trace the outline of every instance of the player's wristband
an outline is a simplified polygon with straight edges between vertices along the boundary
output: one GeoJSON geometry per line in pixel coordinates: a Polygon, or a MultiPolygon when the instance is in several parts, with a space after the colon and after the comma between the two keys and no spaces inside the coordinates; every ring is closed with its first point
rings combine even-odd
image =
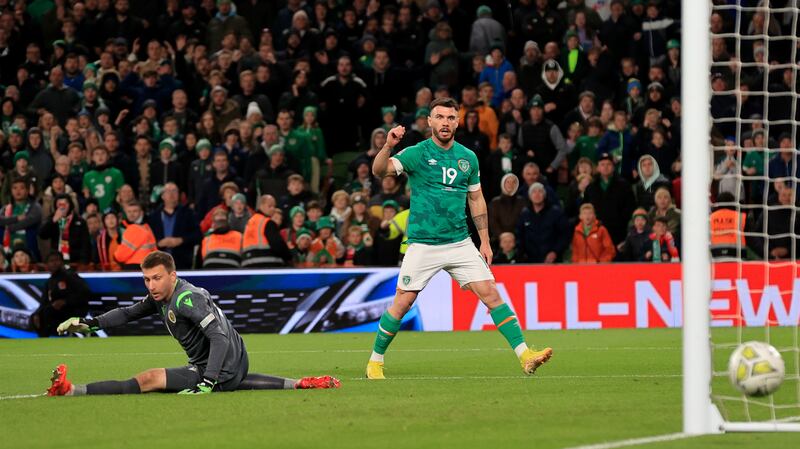
{"type": "Polygon", "coordinates": [[[81,318],[80,317],[79,322],[88,326],[90,331],[95,331],[100,329],[99,321],[95,318],[81,318]]]}

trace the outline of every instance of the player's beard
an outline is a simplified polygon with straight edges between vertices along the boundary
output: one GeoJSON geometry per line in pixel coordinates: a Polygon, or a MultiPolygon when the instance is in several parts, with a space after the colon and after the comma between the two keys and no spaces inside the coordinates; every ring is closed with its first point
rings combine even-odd
{"type": "Polygon", "coordinates": [[[432,131],[434,135],[439,142],[444,145],[448,145],[453,138],[454,134],[452,129],[448,129],[448,132],[446,137],[442,136],[439,131],[434,128],[433,127],[432,131]]]}

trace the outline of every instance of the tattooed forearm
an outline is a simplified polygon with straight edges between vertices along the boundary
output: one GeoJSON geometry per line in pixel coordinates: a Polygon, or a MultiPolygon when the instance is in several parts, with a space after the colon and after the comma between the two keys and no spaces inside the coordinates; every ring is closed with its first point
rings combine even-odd
{"type": "Polygon", "coordinates": [[[488,215],[486,214],[480,214],[482,215],[473,216],[473,221],[477,230],[481,230],[489,228],[488,227],[488,215]]]}

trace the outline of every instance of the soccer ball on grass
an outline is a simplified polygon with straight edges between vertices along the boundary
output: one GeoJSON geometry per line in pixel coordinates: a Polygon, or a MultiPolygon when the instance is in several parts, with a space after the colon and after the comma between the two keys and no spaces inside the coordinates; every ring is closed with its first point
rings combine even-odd
{"type": "Polygon", "coordinates": [[[729,378],[733,386],[747,396],[763,396],[771,394],[779,388],[785,376],[785,365],[780,353],[772,346],[766,343],[757,341],[751,341],[740,344],[730,356],[728,367],[729,378]]]}

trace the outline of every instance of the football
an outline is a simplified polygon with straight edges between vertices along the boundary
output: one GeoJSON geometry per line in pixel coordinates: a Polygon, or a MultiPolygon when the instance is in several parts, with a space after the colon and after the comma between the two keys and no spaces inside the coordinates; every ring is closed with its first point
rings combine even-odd
{"type": "Polygon", "coordinates": [[[757,341],[750,341],[740,344],[730,356],[728,367],[729,377],[733,386],[746,395],[751,396],[763,396],[771,394],[776,391],[784,380],[785,372],[784,362],[779,352],[772,346],[766,343],[757,341]]]}

